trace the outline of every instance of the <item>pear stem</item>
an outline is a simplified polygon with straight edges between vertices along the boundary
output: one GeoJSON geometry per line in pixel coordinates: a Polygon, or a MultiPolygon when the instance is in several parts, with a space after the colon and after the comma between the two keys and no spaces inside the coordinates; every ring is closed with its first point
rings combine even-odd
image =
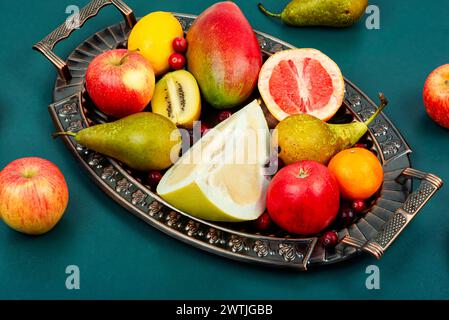
{"type": "Polygon", "coordinates": [[[52,138],[55,139],[58,137],[63,136],[69,136],[76,137],[76,133],[72,132],[57,132],[52,134],[52,138]]]}
{"type": "Polygon", "coordinates": [[[379,106],[375,112],[369,119],[365,121],[365,125],[368,126],[382,111],[388,104],[388,101],[383,93],[379,93],[380,104],[379,106]]]}
{"type": "Polygon", "coordinates": [[[263,13],[268,16],[277,18],[281,18],[281,14],[276,14],[269,11],[260,3],[258,5],[259,10],[263,13]]]}

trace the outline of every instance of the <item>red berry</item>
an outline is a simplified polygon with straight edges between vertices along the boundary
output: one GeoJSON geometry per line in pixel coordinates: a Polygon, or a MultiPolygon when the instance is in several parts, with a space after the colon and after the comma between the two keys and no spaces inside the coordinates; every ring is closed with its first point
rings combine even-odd
{"type": "Polygon", "coordinates": [[[185,38],[183,37],[177,37],[173,39],[172,45],[174,50],[179,53],[183,53],[186,51],[187,47],[187,42],[185,38]]]}
{"type": "Polygon", "coordinates": [[[340,210],[339,217],[340,223],[341,221],[342,225],[346,226],[350,225],[355,218],[355,214],[352,208],[348,206],[344,205],[340,210]]]}
{"type": "Polygon", "coordinates": [[[218,121],[221,122],[225,120],[231,116],[232,114],[232,112],[228,111],[221,111],[218,116],[218,121]]]}
{"type": "Polygon", "coordinates": [[[268,213],[268,212],[265,211],[260,217],[253,222],[254,228],[260,231],[264,231],[270,228],[272,223],[271,218],[268,213]]]}
{"type": "Polygon", "coordinates": [[[320,239],[321,243],[326,247],[328,248],[332,248],[336,246],[339,240],[338,238],[338,234],[334,231],[327,231],[320,239]]]}
{"type": "Polygon", "coordinates": [[[186,61],[185,57],[182,54],[178,53],[173,53],[169,58],[169,65],[172,70],[179,70],[185,67],[186,61]]]}
{"type": "Polygon", "coordinates": [[[367,149],[367,145],[364,143],[357,143],[353,146],[356,148],[362,148],[367,149]]]}
{"type": "Polygon", "coordinates": [[[354,200],[351,205],[352,209],[356,212],[354,213],[360,213],[366,210],[366,205],[365,201],[361,200],[354,200]]]}
{"type": "Polygon", "coordinates": [[[207,133],[207,131],[211,130],[210,129],[210,128],[206,123],[202,122],[201,121],[200,130],[201,136],[202,136],[207,133]]]}
{"type": "Polygon", "coordinates": [[[157,170],[153,170],[148,173],[148,183],[152,188],[156,188],[158,184],[162,178],[162,174],[158,171],[157,170]]]}

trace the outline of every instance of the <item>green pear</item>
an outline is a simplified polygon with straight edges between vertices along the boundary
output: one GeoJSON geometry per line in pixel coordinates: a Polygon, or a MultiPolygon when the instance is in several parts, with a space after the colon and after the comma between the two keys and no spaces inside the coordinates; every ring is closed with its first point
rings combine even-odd
{"type": "Polygon", "coordinates": [[[181,134],[173,122],[163,116],[149,112],[141,112],[123,118],[113,122],[95,125],[81,130],[76,133],[70,132],[61,132],[54,134],[54,137],[62,135],[68,135],[73,136],[78,143],[90,149],[116,159],[126,164],[131,168],[142,171],[157,170],[165,169],[172,165],[177,159],[181,146],[181,134]]]}
{"type": "Polygon", "coordinates": [[[311,115],[303,114],[291,115],[280,122],[276,127],[273,134],[273,145],[278,147],[278,156],[282,159],[285,164],[289,164],[304,160],[313,160],[326,165],[334,155],[343,150],[351,147],[358,142],[363,135],[368,131],[368,126],[388,103],[383,94],[380,94],[381,104],[374,114],[365,122],[357,121],[345,124],[329,124],[311,115]]]}
{"type": "Polygon", "coordinates": [[[293,0],[288,4],[280,14],[272,13],[265,9],[262,4],[259,4],[259,8],[265,15],[279,18],[285,23],[289,25],[302,27],[303,26],[318,26],[341,27],[348,27],[352,25],[362,17],[368,4],[368,0],[293,0]]]}

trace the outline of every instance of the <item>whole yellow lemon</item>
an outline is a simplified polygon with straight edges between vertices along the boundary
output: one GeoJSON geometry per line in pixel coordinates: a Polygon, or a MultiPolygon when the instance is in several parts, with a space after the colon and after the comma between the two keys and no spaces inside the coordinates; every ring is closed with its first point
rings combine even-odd
{"type": "Polygon", "coordinates": [[[154,70],[156,75],[161,75],[169,70],[169,64],[168,60],[170,56],[174,51],[172,45],[173,39],[177,37],[183,37],[183,30],[181,25],[177,19],[172,14],[168,12],[157,11],[149,14],[140,19],[137,24],[133,27],[128,40],[128,50],[138,50],[143,56],[149,60],[154,70]]]}

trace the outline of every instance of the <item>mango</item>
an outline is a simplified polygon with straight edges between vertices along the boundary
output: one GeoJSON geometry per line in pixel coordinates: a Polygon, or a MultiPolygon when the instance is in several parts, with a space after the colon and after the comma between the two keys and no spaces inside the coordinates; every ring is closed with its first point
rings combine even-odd
{"type": "Polygon", "coordinates": [[[188,50],[186,54],[188,71],[192,73],[198,82],[203,98],[212,106],[219,109],[230,108],[240,105],[251,95],[257,83],[258,76],[262,63],[262,54],[255,34],[249,23],[237,5],[228,1],[214,4],[199,15],[187,33],[188,50]]]}

